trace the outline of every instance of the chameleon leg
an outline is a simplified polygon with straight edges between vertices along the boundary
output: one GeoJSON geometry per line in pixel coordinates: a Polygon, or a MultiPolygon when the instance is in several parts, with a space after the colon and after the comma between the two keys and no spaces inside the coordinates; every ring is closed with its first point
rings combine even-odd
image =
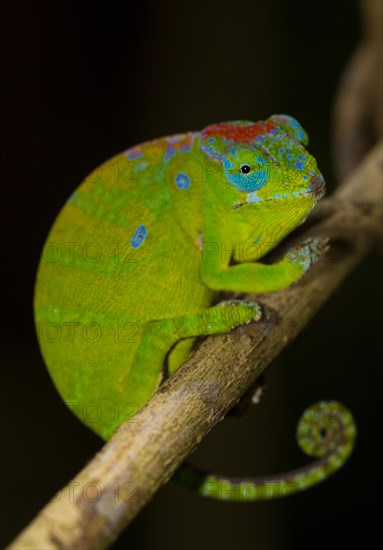
{"type": "Polygon", "coordinates": [[[322,481],[337,471],[347,460],[353,449],[356,436],[356,425],[350,412],[340,403],[333,401],[321,401],[305,410],[298,424],[297,431],[298,444],[306,454],[319,458],[308,465],[288,472],[275,475],[245,478],[231,478],[224,476],[205,472],[186,464],[181,466],[172,479],[176,482],[197,492],[203,496],[219,500],[245,502],[278,498],[308,489],[322,481]]]}
{"type": "Polygon", "coordinates": [[[287,287],[300,278],[310,267],[316,263],[327,250],[327,240],[316,240],[310,239],[289,250],[281,261],[273,264],[251,263],[245,263],[229,266],[215,263],[218,258],[208,257],[202,268],[202,276],[205,284],[214,290],[228,290],[238,292],[270,292],[279,290],[287,287]]]}
{"type": "MultiPolygon", "coordinates": [[[[188,327],[183,323],[189,324],[190,322],[200,324],[198,334],[194,334],[190,337],[183,335],[178,341],[167,356],[167,364],[164,378],[176,371],[189,355],[195,341],[195,336],[222,333],[226,332],[235,327],[246,323],[250,320],[259,320],[261,316],[261,311],[259,305],[254,302],[242,300],[223,300],[220,303],[206,311],[207,316],[202,318],[199,312],[197,318],[193,320],[193,316],[176,319],[177,327],[174,328],[179,335],[180,331],[184,334],[188,327]],[[218,308],[222,306],[226,308],[223,310],[218,308]],[[179,323],[182,318],[182,327],[179,323]],[[256,314],[254,317],[254,310],[256,314]]],[[[259,380],[256,384],[257,388],[254,388],[254,392],[258,390],[260,383],[259,380]]]]}
{"type": "Polygon", "coordinates": [[[164,360],[168,351],[181,339],[196,337],[202,335],[224,333],[239,325],[261,318],[261,308],[259,303],[241,300],[228,300],[208,309],[202,310],[192,314],[173,318],[150,321],[144,324],[140,338],[140,342],[129,372],[121,382],[122,387],[127,386],[130,395],[134,395],[137,410],[144,405],[159,385],[164,360]]]}

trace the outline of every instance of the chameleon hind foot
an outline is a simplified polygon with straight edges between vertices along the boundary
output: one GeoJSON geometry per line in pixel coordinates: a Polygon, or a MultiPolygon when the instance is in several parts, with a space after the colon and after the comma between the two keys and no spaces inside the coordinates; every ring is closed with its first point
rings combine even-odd
{"type": "MultiPolygon", "coordinates": [[[[188,315],[149,321],[143,325],[139,344],[135,353],[133,364],[135,368],[129,369],[129,393],[135,396],[135,403],[138,408],[142,407],[155,391],[160,383],[169,374],[175,372],[187,357],[188,347],[176,347],[184,339],[191,339],[204,335],[225,333],[238,326],[254,321],[259,321],[262,316],[262,308],[256,301],[234,300],[228,300],[217,305],[188,315]],[[153,359],[147,364],[145,375],[146,381],[143,385],[143,375],[141,366],[146,364],[148,356],[153,359]],[[168,358],[168,367],[164,369],[164,361],[168,358]]],[[[121,386],[128,383],[123,377],[120,382],[121,386]]]]}
{"type": "Polygon", "coordinates": [[[337,471],[348,459],[353,449],[356,436],[356,426],[350,411],[340,403],[335,401],[319,401],[305,410],[297,426],[297,441],[302,450],[308,455],[318,457],[315,461],[303,467],[283,473],[269,476],[233,478],[205,472],[186,464],[181,466],[172,479],[180,484],[196,491],[202,496],[218,500],[244,502],[273,499],[283,497],[294,493],[303,491],[321,482],[337,471]]]}

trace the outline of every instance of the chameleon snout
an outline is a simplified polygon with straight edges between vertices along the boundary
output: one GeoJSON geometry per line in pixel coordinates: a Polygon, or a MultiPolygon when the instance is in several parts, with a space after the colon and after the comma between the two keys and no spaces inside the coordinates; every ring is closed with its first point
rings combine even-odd
{"type": "Polygon", "coordinates": [[[314,198],[318,200],[324,196],[325,192],[325,182],[324,178],[320,175],[321,176],[315,176],[312,180],[309,188],[311,194],[314,198]]]}

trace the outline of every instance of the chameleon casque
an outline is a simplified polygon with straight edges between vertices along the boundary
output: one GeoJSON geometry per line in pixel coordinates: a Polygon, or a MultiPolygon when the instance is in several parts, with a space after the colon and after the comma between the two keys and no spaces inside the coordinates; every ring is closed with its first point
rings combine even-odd
{"type": "MultiPolygon", "coordinates": [[[[58,216],[48,236],[39,265],[34,299],[35,317],[42,354],[59,393],[77,416],[105,440],[109,439],[121,423],[135,414],[150,398],[164,376],[164,363],[170,375],[186,360],[197,336],[226,332],[239,325],[261,319],[261,307],[255,302],[232,300],[214,305],[219,291],[250,293],[276,291],[294,283],[320,258],[320,241],[309,240],[293,248],[275,264],[264,264],[257,261],[304,220],[324,193],[325,183],[314,158],[305,149],[308,139],[301,125],[289,115],[273,115],[269,119],[255,123],[241,120],[210,125],[200,132],[191,132],[157,139],[129,149],[101,165],[74,192],[58,216]]],[[[294,471],[262,478],[234,479],[199,472],[185,465],[177,477],[206,496],[230,500],[233,486],[240,489],[235,498],[241,500],[278,497],[306,488],[324,479],[342,465],[352,451],[355,429],[351,414],[339,403],[320,402],[305,412],[298,427],[298,440],[305,451],[320,458],[313,463],[294,471]],[[225,485],[226,491],[210,491],[213,484],[220,489],[225,485]]]]}

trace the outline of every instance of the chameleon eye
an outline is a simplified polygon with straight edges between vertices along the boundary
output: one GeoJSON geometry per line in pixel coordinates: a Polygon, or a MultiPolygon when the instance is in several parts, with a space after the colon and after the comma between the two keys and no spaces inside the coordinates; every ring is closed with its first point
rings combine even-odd
{"type": "Polygon", "coordinates": [[[228,153],[223,162],[224,166],[225,174],[226,179],[232,186],[241,191],[249,193],[261,188],[267,182],[269,175],[269,165],[264,157],[260,154],[255,153],[246,148],[238,146],[228,153]]]}
{"type": "Polygon", "coordinates": [[[241,166],[240,171],[244,174],[248,174],[251,170],[250,166],[245,164],[241,166]]]}

